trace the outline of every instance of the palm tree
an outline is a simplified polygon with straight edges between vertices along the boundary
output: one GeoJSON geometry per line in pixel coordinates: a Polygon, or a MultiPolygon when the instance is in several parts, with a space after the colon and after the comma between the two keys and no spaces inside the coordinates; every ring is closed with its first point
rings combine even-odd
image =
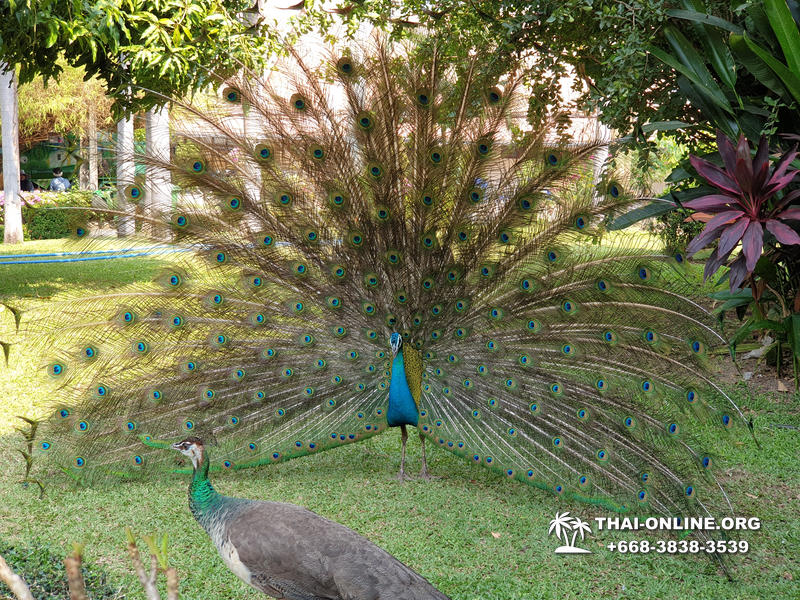
{"type": "Polygon", "coordinates": [[[552,535],[555,530],[556,537],[561,538],[562,531],[564,535],[564,541],[566,545],[570,545],[568,538],[568,532],[572,530],[572,519],[569,512],[559,513],[557,512],[555,518],[550,522],[550,526],[548,531],[548,535],[552,535]]]}
{"type": "Polygon", "coordinates": [[[580,533],[581,541],[583,541],[585,537],[585,534],[591,534],[591,529],[588,522],[586,522],[575,516],[572,521],[572,528],[573,534],[571,543],[568,545],[574,546],[577,535],[580,533]]]}

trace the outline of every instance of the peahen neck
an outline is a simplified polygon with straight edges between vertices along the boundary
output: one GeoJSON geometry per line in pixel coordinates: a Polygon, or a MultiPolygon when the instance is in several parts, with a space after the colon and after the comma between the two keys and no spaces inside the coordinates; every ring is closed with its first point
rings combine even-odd
{"type": "Polygon", "coordinates": [[[411,425],[417,426],[419,417],[418,408],[410,388],[406,371],[403,349],[401,348],[393,359],[389,392],[389,400],[387,414],[387,421],[389,426],[411,425]]]}
{"type": "Polygon", "coordinates": [[[208,520],[220,507],[224,499],[214,488],[208,478],[209,468],[209,459],[205,452],[203,452],[203,457],[200,465],[195,468],[192,480],[189,487],[189,501],[190,509],[193,515],[198,522],[205,527],[208,520]]]}

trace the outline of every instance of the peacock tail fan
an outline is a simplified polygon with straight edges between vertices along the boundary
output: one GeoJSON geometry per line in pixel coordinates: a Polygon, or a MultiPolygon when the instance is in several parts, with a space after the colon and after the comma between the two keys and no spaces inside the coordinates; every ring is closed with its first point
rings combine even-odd
{"type": "MultiPolygon", "coordinates": [[[[175,104],[173,153],[169,161],[136,157],[149,168],[164,169],[179,190],[174,211],[144,215],[141,236],[169,234],[181,251],[169,255],[156,282],[63,300],[31,323],[35,333],[53,349],[47,369],[56,386],[47,400],[52,416],[37,423],[32,476],[63,472],[84,481],[111,473],[130,478],[155,470],[187,468],[148,440],[174,440],[197,430],[217,441],[212,468],[239,469],[278,462],[364,439],[385,431],[391,357],[388,338],[393,331],[421,355],[420,431],[435,445],[508,477],[568,497],[623,512],[638,507],[664,515],[704,513],[709,497],[721,494],[711,469],[713,450],[695,442],[691,432],[709,426],[732,429],[747,421],[704,366],[707,350],[725,342],[682,274],[684,259],[603,234],[607,218],[632,203],[632,195],[610,175],[593,186],[594,158],[602,144],[553,140],[549,129],[526,131],[523,126],[526,107],[519,71],[499,74],[480,56],[454,61],[428,46],[422,61],[414,48],[377,41],[362,49],[350,47],[315,62],[296,47],[266,77],[251,73],[220,83],[218,102],[175,104]]],[[[147,194],[146,186],[138,182],[125,191],[131,201],[147,194]]]]}

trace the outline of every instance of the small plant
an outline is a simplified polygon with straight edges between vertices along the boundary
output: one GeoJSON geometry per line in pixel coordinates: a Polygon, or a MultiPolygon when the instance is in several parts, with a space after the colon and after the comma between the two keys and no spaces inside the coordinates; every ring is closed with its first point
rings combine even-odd
{"type": "Polygon", "coordinates": [[[772,168],[766,138],[762,136],[754,158],[752,158],[750,144],[742,134],[735,149],[729,140],[718,130],[717,138],[718,149],[724,163],[724,169],[695,156],[690,157],[692,165],[700,176],[720,192],[685,202],[684,207],[699,211],[705,215],[711,215],[702,233],[693,239],[686,249],[689,257],[719,238],[719,243],[707,261],[704,273],[706,277],[714,274],[728,259],[741,241],[742,251],[730,265],[730,291],[738,289],[747,277],[751,277],[764,248],[764,227],[780,244],[791,245],[800,244],[800,236],[784,220],[800,220],[800,208],[788,208],[791,202],[800,198],[800,190],[794,190],[777,199],[777,194],[792,182],[800,171],[789,167],[797,155],[796,148],[784,153],[772,168]]]}
{"type": "Polygon", "coordinates": [[[179,583],[177,573],[174,567],[168,567],[167,548],[167,535],[163,534],[159,539],[158,534],[142,536],[150,552],[150,569],[146,569],[141,559],[134,535],[130,528],[126,527],[127,548],[129,556],[148,600],[162,600],[158,588],[158,573],[164,573],[166,581],[167,600],[178,600],[178,591],[179,583]]]}
{"type": "Polygon", "coordinates": [[[657,218],[650,226],[650,231],[659,237],[664,245],[666,251],[671,254],[677,251],[684,249],[694,237],[698,235],[703,230],[704,224],[700,221],[693,219],[689,211],[682,209],[677,209],[657,218]]]}
{"type": "Polygon", "coordinates": [[[693,216],[707,222],[703,231],[692,240],[686,249],[689,256],[718,239],[718,244],[706,262],[705,277],[713,275],[729,258],[741,241],[742,251],[730,265],[730,291],[714,294],[713,298],[724,301],[718,311],[735,310],[737,315],[744,323],[730,340],[731,351],[735,352],[736,346],[755,334],[770,331],[774,337],[774,355],[777,372],[780,377],[784,349],[789,348],[796,386],[800,388],[800,235],[791,225],[800,222],[800,207],[791,204],[800,200],[800,189],[786,190],[800,172],[790,166],[798,155],[796,147],[784,153],[772,165],[766,139],[762,137],[753,158],[749,142],[741,135],[736,148],[718,131],[718,148],[723,161],[723,169],[692,155],[691,162],[700,176],[719,191],[684,203],[685,207],[700,211],[693,216]],[[752,309],[751,316],[744,321],[748,308],[752,309]]]}
{"type": "MultiPolygon", "coordinates": [[[[65,572],[62,554],[45,546],[29,547],[11,544],[0,541],[0,554],[4,557],[10,568],[26,581],[35,600],[46,600],[65,599],[70,597],[67,576],[65,572]]],[[[105,572],[97,567],[83,565],[80,570],[84,578],[86,591],[93,600],[114,599],[119,598],[117,589],[112,587],[105,572]]],[[[0,598],[6,598],[11,591],[0,581],[0,598]]]]}
{"type": "MultiPolygon", "coordinates": [[[[11,591],[21,600],[86,600],[119,599],[127,596],[107,585],[104,574],[97,575],[94,569],[87,569],[83,564],[83,544],[74,544],[74,550],[63,561],[54,553],[44,548],[22,549],[0,542],[0,598],[6,598],[11,591]]],[[[127,551],[141,584],[147,600],[162,600],[158,587],[158,575],[164,573],[166,580],[167,600],[178,600],[179,581],[175,567],[169,567],[167,560],[167,535],[142,536],[150,551],[149,565],[145,566],[137,546],[135,537],[130,528],[126,528],[127,551]]]]}

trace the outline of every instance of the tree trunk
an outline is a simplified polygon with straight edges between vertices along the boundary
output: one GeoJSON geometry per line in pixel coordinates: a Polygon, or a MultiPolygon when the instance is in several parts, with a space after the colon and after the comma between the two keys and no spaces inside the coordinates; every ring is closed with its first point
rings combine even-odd
{"type": "MultiPolygon", "coordinates": [[[[595,139],[608,142],[596,150],[593,167],[593,184],[597,190],[606,170],[610,152],[608,144],[611,140],[611,130],[599,121],[599,117],[595,115],[595,139]]],[[[606,193],[595,191],[595,203],[600,202],[600,194],[606,193]]]]}
{"type": "Polygon", "coordinates": [[[117,230],[119,238],[135,234],[135,206],[127,198],[125,194],[126,188],[134,183],[135,175],[134,150],[134,124],[133,115],[128,118],[121,120],[117,123],[116,163],[117,169],[116,177],[117,183],[117,194],[119,210],[129,214],[118,218],[117,230]]]}
{"type": "Polygon", "coordinates": [[[88,180],[89,182],[88,153],[88,137],[82,137],[80,141],[80,152],[79,150],[80,161],[78,171],[78,186],[80,190],[89,190],[88,180]]]}
{"type": "Polygon", "coordinates": [[[87,189],[92,190],[97,190],[99,185],[98,180],[99,176],[98,171],[98,154],[96,118],[96,109],[94,105],[90,103],[89,110],[87,131],[88,145],[88,185],[87,189]]]}
{"type": "Polygon", "coordinates": [[[79,189],[92,191],[98,189],[97,156],[96,110],[94,104],[90,103],[88,109],[86,134],[81,140],[80,145],[81,149],[80,152],[81,161],[79,171],[79,189]]]}
{"type": "Polygon", "coordinates": [[[19,243],[23,241],[20,188],[19,143],[18,100],[15,72],[13,68],[7,68],[4,63],[0,63],[0,112],[2,120],[3,177],[4,199],[4,242],[10,244],[19,243]]]}
{"type": "MultiPolygon", "coordinates": [[[[172,191],[170,171],[160,164],[167,164],[170,159],[169,114],[167,107],[155,107],[146,113],[146,154],[148,158],[148,164],[146,172],[146,194],[145,215],[149,218],[164,221],[171,210],[172,196],[172,191]]],[[[170,239],[168,229],[152,222],[149,226],[150,234],[166,241],[170,239]]]]}

